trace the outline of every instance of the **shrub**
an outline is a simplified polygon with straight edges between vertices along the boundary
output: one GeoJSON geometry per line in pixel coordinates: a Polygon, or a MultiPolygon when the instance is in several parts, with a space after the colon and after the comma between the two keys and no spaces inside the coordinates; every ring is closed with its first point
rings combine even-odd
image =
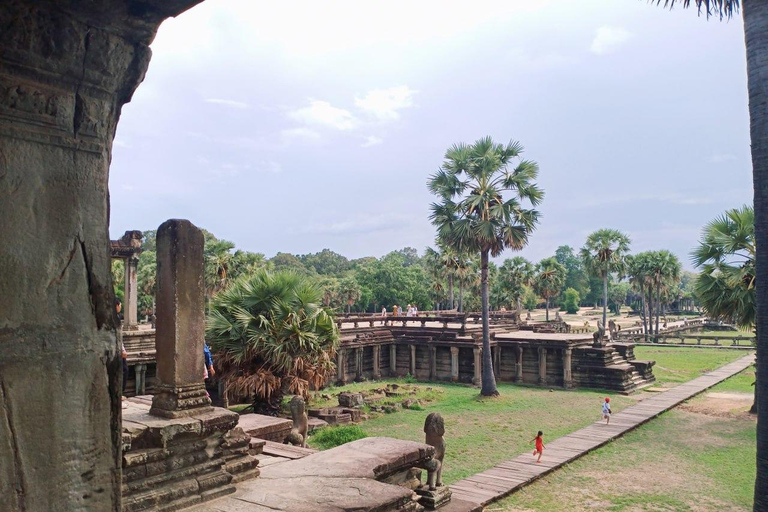
{"type": "Polygon", "coordinates": [[[328,449],[363,438],[368,437],[359,425],[342,425],[344,426],[327,427],[319,430],[310,437],[310,444],[320,449],[328,449]]]}
{"type": "Polygon", "coordinates": [[[574,314],[578,312],[579,308],[579,302],[580,298],[578,292],[572,288],[568,288],[565,292],[564,305],[566,312],[570,314],[574,314]]]}

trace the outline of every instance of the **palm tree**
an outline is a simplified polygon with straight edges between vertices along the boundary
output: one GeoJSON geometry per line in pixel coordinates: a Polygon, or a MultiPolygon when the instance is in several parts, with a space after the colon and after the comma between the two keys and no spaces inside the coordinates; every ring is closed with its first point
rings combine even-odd
{"type": "Polygon", "coordinates": [[[520,256],[516,256],[505,260],[499,269],[499,280],[502,288],[508,292],[511,299],[516,304],[516,308],[519,313],[522,308],[521,302],[527,286],[532,284],[535,271],[534,265],[526,259],[520,256]]]}
{"type": "Polygon", "coordinates": [[[271,273],[261,270],[232,282],[230,286],[213,297],[206,323],[206,336],[215,355],[220,377],[226,384],[226,393],[234,397],[254,396],[254,411],[271,414],[279,413],[282,396],[287,393],[301,394],[307,399],[310,387],[319,388],[334,369],[334,358],[338,340],[338,330],[330,310],[320,305],[322,292],[318,285],[308,278],[289,271],[271,273]]]}
{"type": "Polygon", "coordinates": [[[580,253],[584,266],[590,274],[603,280],[603,313],[602,318],[603,326],[607,325],[608,278],[611,273],[622,273],[625,267],[624,258],[629,249],[630,239],[620,231],[609,229],[601,229],[589,235],[580,253]]]}
{"type": "Polygon", "coordinates": [[[457,254],[455,259],[456,265],[454,272],[456,282],[457,280],[459,286],[458,305],[458,312],[464,312],[463,302],[464,290],[477,282],[477,273],[478,265],[476,259],[467,254],[457,254]]]}
{"type": "Polygon", "coordinates": [[[537,272],[533,281],[534,288],[539,295],[546,300],[546,321],[549,321],[549,309],[550,299],[560,294],[560,292],[565,282],[567,272],[564,266],[559,263],[553,256],[542,260],[537,267],[537,272]]]}
{"type": "MultiPolygon", "coordinates": [[[[454,283],[458,264],[457,260],[457,256],[454,250],[443,243],[438,238],[437,243],[438,251],[431,248],[427,248],[425,255],[429,269],[435,279],[438,280],[442,278],[446,279],[448,286],[448,296],[449,305],[447,309],[455,309],[454,292],[454,283]]],[[[442,285],[432,288],[442,290],[442,285]]]]}
{"type": "Polygon", "coordinates": [[[648,301],[646,301],[646,293],[651,285],[651,275],[649,271],[651,252],[647,251],[626,258],[627,272],[630,282],[634,289],[639,292],[641,299],[641,315],[643,323],[643,329],[645,341],[648,341],[650,314],[648,301]]]}
{"type": "Polygon", "coordinates": [[[659,320],[662,308],[661,298],[662,292],[667,293],[674,284],[678,283],[680,279],[681,265],[679,259],[673,254],[666,250],[661,250],[653,253],[650,263],[650,273],[654,282],[656,293],[656,325],[655,334],[659,335],[659,320]]]}
{"type": "Polygon", "coordinates": [[[351,306],[361,298],[361,289],[355,278],[350,276],[342,279],[339,284],[339,296],[342,301],[346,303],[347,307],[347,314],[349,315],[351,311],[351,306]]]}
{"type": "MultiPolygon", "coordinates": [[[[743,12],[748,80],[751,149],[753,169],[755,232],[755,245],[768,248],[768,129],[768,97],[768,82],[768,65],[765,42],[768,37],[768,2],[756,0],[744,0],[743,12]]],[[[757,427],[757,464],[753,511],[768,512],[768,405],[759,407],[757,427]]],[[[768,333],[768,286],[756,286],[757,367],[768,367],[768,351],[759,333],[768,333]]],[[[694,0],[700,11],[704,8],[706,13],[730,19],[740,6],[739,0],[694,0]]],[[[757,284],[768,283],[768,251],[755,254],[755,276],[757,284]]],[[[768,374],[762,377],[758,374],[756,386],[756,397],[768,397],[768,374]]],[[[664,5],[670,7],[681,3],[685,8],[691,4],[691,0],[665,0],[664,5]]]]}
{"type": "Polygon", "coordinates": [[[479,253],[481,262],[481,292],[483,332],[482,396],[498,395],[492,364],[489,333],[488,268],[489,256],[499,256],[507,248],[520,251],[527,243],[529,235],[538,223],[539,211],[524,208],[522,203],[526,201],[535,207],[543,199],[543,192],[534,182],[538,174],[538,166],[535,162],[519,158],[524,148],[518,142],[512,141],[505,145],[496,143],[489,136],[470,145],[459,143],[447,150],[441,169],[431,177],[428,186],[431,192],[439,197],[439,202],[432,204],[431,221],[438,229],[438,239],[458,252],[479,253]]]}

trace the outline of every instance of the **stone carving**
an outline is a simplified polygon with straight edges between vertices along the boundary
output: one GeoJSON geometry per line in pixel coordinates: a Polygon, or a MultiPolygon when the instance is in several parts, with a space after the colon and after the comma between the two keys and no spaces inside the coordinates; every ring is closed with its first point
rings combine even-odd
{"type": "Polygon", "coordinates": [[[532,320],[531,314],[530,311],[527,311],[526,320],[528,321],[532,320]]]}
{"type": "Polygon", "coordinates": [[[559,310],[555,312],[557,313],[556,314],[555,319],[558,322],[562,322],[563,320],[561,316],[559,310]]]}
{"type": "Polygon", "coordinates": [[[425,420],[424,431],[426,435],[425,443],[435,447],[435,453],[433,459],[436,463],[433,470],[428,470],[428,479],[427,483],[431,491],[443,485],[441,477],[442,471],[442,467],[445,451],[445,442],[443,437],[445,432],[444,421],[442,417],[439,413],[430,413],[425,420]]]}
{"type": "Polygon", "coordinates": [[[605,345],[605,339],[604,341],[605,333],[605,327],[601,320],[597,320],[597,326],[598,330],[593,334],[593,345],[596,347],[600,347],[605,345]]]}
{"type": "Polygon", "coordinates": [[[290,444],[306,448],[306,441],[308,429],[308,419],[306,411],[306,406],[304,400],[301,396],[296,395],[291,400],[289,405],[291,412],[293,422],[293,426],[290,433],[285,439],[284,444],[290,444]]]}
{"type": "Polygon", "coordinates": [[[610,336],[611,340],[612,340],[616,339],[618,330],[617,325],[615,321],[611,319],[610,321],[609,319],[609,328],[610,336]]]}

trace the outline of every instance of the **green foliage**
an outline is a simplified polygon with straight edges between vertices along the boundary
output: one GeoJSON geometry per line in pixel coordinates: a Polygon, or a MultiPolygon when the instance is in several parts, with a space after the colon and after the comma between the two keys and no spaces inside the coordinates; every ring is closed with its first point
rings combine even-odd
{"type": "Polygon", "coordinates": [[[533,281],[533,289],[546,301],[547,313],[546,319],[549,320],[549,305],[552,298],[559,295],[564,283],[566,275],[566,269],[553,257],[543,259],[537,266],[536,271],[533,281]]]}
{"type": "Polygon", "coordinates": [[[359,425],[342,425],[322,428],[314,433],[309,437],[309,445],[323,450],[336,447],[368,436],[359,425]]]}
{"type": "Polygon", "coordinates": [[[705,226],[699,246],[692,253],[693,263],[702,270],[694,285],[695,293],[699,298],[703,308],[709,316],[727,321],[748,328],[754,326],[756,309],[755,296],[755,242],[754,209],[749,206],[744,206],[740,209],[731,209],[705,226]]]}
{"type": "Polygon", "coordinates": [[[322,251],[314,254],[308,254],[299,256],[298,258],[305,268],[314,270],[317,274],[326,275],[333,275],[337,276],[345,272],[351,268],[351,264],[347,258],[329,249],[323,249],[322,251]]]}
{"type": "Polygon", "coordinates": [[[630,285],[627,283],[621,282],[623,283],[611,283],[609,286],[609,301],[611,305],[611,309],[618,315],[622,306],[626,303],[628,295],[630,291],[630,285]]]}
{"type": "Polygon", "coordinates": [[[111,269],[114,292],[116,299],[124,303],[124,291],[125,269],[123,259],[113,259],[111,262],[111,269]]]}
{"type": "Polygon", "coordinates": [[[539,300],[536,294],[531,287],[526,287],[524,292],[522,301],[525,308],[529,310],[532,310],[536,308],[539,302],[539,300]]]}
{"type": "Polygon", "coordinates": [[[227,385],[227,391],[233,398],[252,396],[267,404],[268,409],[278,409],[284,391],[306,396],[310,387],[319,387],[324,383],[326,376],[336,368],[333,360],[338,342],[338,330],[330,311],[320,305],[322,292],[314,282],[306,277],[292,272],[271,272],[260,270],[249,276],[244,276],[216,295],[211,302],[206,324],[206,336],[215,355],[220,377],[227,385]]]}
{"type": "Polygon", "coordinates": [[[573,288],[567,288],[564,295],[564,306],[567,313],[572,314],[578,313],[579,309],[579,296],[578,292],[573,288]]]}
{"type": "Polygon", "coordinates": [[[566,276],[564,284],[565,289],[571,288],[577,291],[579,297],[583,297],[587,295],[589,291],[589,277],[583,267],[582,261],[576,255],[573,248],[567,245],[563,245],[558,247],[555,252],[555,258],[566,270],[566,276]]]}

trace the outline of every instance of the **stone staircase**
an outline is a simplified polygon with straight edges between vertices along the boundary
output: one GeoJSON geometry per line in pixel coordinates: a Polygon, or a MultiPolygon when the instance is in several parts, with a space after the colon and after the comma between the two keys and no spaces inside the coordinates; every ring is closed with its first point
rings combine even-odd
{"type": "Polygon", "coordinates": [[[624,394],[628,394],[647,386],[655,381],[652,371],[653,361],[646,361],[636,360],[633,352],[634,344],[624,343],[611,343],[604,347],[582,347],[574,350],[574,380],[579,384],[589,382],[591,387],[599,387],[624,394]]]}

